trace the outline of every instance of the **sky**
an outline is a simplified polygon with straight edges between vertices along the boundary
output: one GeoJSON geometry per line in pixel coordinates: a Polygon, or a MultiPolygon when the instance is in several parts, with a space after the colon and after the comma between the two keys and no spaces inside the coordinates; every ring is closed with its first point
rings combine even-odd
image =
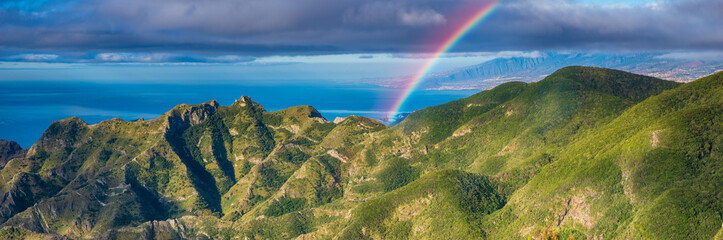
{"type": "MultiPolygon", "coordinates": [[[[386,59],[402,58],[405,54],[430,52],[443,41],[445,32],[467,19],[470,11],[491,2],[484,0],[194,0],[0,0],[0,62],[52,63],[196,63],[229,64],[269,62],[279,56],[326,56],[331,59],[340,56],[351,56],[361,59],[359,54],[393,54],[386,59]]],[[[456,53],[552,50],[650,51],[698,52],[723,51],[723,0],[501,0],[500,5],[492,15],[468,34],[452,51],[456,53]]],[[[304,61],[315,59],[299,58],[304,61]]]]}
{"type": "MultiPolygon", "coordinates": [[[[365,87],[377,79],[411,76],[427,63],[441,44],[476,12],[494,2],[500,2],[492,13],[468,32],[450,51],[440,56],[430,73],[452,70],[502,57],[536,56],[548,51],[567,52],[657,52],[662,57],[696,60],[704,58],[723,60],[723,0],[301,0],[0,0],[0,100],[0,138],[16,139],[28,147],[53,120],[79,115],[90,122],[116,117],[127,119],[155,116],[181,102],[196,103],[212,99],[256,93],[255,99],[266,97],[270,109],[314,103],[330,114],[355,114],[388,109],[385,103],[397,98],[397,90],[365,87]],[[352,99],[360,106],[341,104],[337,95],[368,90],[365,100],[352,99]],[[324,86],[325,91],[298,90],[296,86],[324,86]],[[281,89],[289,90],[287,94],[275,94],[281,89]],[[341,92],[339,85],[349,88],[341,92]]],[[[451,93],[426,95],[423,91],[404,111],[409,111],[463,97],[473,93],[451,93]]]]}
{"type": "MultiPolygon", "coordinates": [[[[382,79],[414,72],[428,58],[388,54],[333,54],[329,55],[297,56],[266,56],[240,62],[87,62],[60,62],[24,61],[0,62],[0,81],[61,81],[119,83],[137,83],[194,84],[198,83],[217,84],[232,82],[247,84],[262,84],[267,85],[306,82],[350,83],[367,80],[382,79]]],[[[516,52],[502,53],[482,53],[445,56],[434,69],[438,71],[454,70],[462,66],[474,65],[501,56],[525,54],[516,52]]]]}

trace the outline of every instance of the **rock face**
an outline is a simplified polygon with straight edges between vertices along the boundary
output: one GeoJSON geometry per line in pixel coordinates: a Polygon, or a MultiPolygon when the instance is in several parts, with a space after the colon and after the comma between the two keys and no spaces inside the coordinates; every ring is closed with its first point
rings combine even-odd
{"type": "Polygon", "coordinates": [[[23,211],[42,198],[43,195],[47,194],[49,189],[36,188],[43,185],[42,180],[39,175],[36,174],[20,172],[13,177],[11,189],[4,193],[0,199],[0,223],[3,223],[13,216],[23,211]]]}
{"type": "Polygon", "coordinates": [[[723,141],[723,72],[685,85],[608,69],[572,67],[559,70],[538,83],[507,83],[467,98],[415,111],[393,128],[373,119],[351,116],[329,123],[312,106],[300,106],[269,112],[246,96],[227,107],[212,101],[195,105],[179,105],[156,119],[126,122],[116,118],[90,125],[75,117],[53,122],[27,153],[16,145],[3,140],[3,156],[15,156],[0,171],[0,239],[49,239],[67,237],[78,239],[518,239],[522,238],[593,239],[710,239],[721,232],[723,141]]]}
{"type": "Polygon", "coordinates": [[[169,134],[174,134],[178,132],[186,129],[191,126],[200,124],[203,120],[214,113],[219,106],[219,104],[215,100],[207,103],[189,107],[182,110],[176,111],[171,111],[170,114],[167,114],[166,124],[166,132],[169,134]]]}
{"type": "Polygon", "coordinates": [[[0,168],[4,167],[8,161],[12,160],[11,159],[23,157],[27,151],[20,146],[17,142],[12,141],[8,141],[4,139],[0,139],[0,168]]]}

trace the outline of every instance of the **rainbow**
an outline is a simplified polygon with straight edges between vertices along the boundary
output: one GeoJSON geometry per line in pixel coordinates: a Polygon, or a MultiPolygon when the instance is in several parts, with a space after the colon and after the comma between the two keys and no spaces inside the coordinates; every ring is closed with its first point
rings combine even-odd
{"type": "Polygon", "coordinates": [[[397,98],[392,107],[388,112],[387,118],[390,121],[398,114],[404,103],[438,61],[440,57],[454,47],[465,35],[494,11],[500,3],[500,0],[496,0],[484,6],[473,14],[470,18],[463,22],[459,28],[455,31],[434,51],[432,56],[424,63],[418,72],[413,75],[411,79],[403,89],[404,89],[401,95],[397,98]]]}

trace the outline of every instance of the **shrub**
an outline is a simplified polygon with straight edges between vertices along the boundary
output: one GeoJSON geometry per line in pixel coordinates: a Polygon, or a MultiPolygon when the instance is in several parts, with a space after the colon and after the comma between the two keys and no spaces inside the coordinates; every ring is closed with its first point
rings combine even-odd
{"type": "Polygon", "coordinates": [[[271,217],[277,217],[283,215],[287,213],[302,210],[306,206],[307,200],[304,198],[292,198],[284,196],[280,198],[275,201],[264,211],[264,215],[271,217]]]}
{"type": "Polygon", "coordinates": [[[394,158],[389,164],[388,166],[378,173],[377,177],[383,185],[385,191],[391,191],[398,188],[408,184],[413,181],[419,177],[419,172],[415,168],[411,167],[407,161],[405,160],[394,158]]]}

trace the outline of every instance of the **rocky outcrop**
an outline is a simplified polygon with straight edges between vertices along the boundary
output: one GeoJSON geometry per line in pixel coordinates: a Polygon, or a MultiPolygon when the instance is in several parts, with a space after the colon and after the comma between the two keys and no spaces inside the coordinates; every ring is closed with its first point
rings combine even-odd
{"type": "Polygon", "coordinates": [[[10,218],[18,213],[23,211],[34,204],[42,196],[43,192],[48,190],[46,189],[42,189],[40,186],[44,185],[39,175],[35,174],[20,172],[14,176],[14,178],[10,181],[12,185],[11,189],[3,194],[0,198],[0,224],[4,223],[10,218]]]}
{"type": "Polygon", "coordinates": [[[167,120],[165,128],[167,134],[175,134],[183,131],[191,126],[200,124],[202,120],[206,118],[211,115],[218,109],[219,105],[215,100],[202,104],[190,106],[181,106],[174,109],[166,114],[167,120]]]}
{"type": "Polygon", "coordinates": [[[11,159],[23,157],[27,151],[20,146],[17,142],[12,141],[8,141],[4,139],[0,139],[0,168],[4,167],[8,161],[12,160],[11,159]]]}
{"type": "Polygon", "coordinates": [[[27,157],[35,154],[37,149],[42,149],[47,152],[54,152],[77,146],[81,141],[82,137],[91,128],[88,124],[76,117],[72,117],[62,120],[53,122],[43,134],[39,140],[28,150],[27,157]]]}
{"type": "Polygon", "coordinates": [[[146,222],[136,227],[131,227],[111,230],[102,235],[99,239],[181,239],[208,239],[209,235],[203,231],[198,231],[197,226],[198,218],[194,216],[185,216],[180,218],[160,221],[152,221],[146,222]]]}

